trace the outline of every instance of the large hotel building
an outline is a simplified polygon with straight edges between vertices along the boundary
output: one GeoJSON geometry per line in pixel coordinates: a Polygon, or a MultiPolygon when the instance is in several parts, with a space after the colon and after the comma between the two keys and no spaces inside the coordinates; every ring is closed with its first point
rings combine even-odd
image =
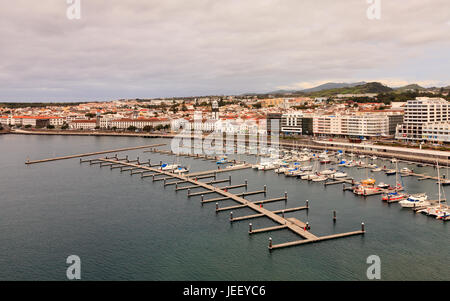
{"type": "Polygon", "coordinates": [[[450,106],[449,102],[442,98],[417,97],[415,100],[409,100],[405,107],[404,123],[397,126],[396,137],[397,139],[410,140],[417,140],[442,141],[449,140],[448,124],[450,121],[450,106]]]}

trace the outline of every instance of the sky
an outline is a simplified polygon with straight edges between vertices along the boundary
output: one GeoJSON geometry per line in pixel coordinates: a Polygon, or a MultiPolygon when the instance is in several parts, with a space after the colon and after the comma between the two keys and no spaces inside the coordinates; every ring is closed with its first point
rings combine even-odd
{"type": "Polygon", "coordinates": [[[450,85],[450,0],[225,0],[125,0],[0,0],[0,102],[59,101],[100,101],[127,98],[145,98],[211,95],[235,95],[243,93],[266,92],[282,89],[304,89],[328,82],[340,82],[379,81],[392,87],[415,83],[428,87],[450,85]],[[81,1],[80,19],[67,18],[68,1],[81,1]],[[367,10],[378,2],[380,6],[378,19],[369,19],[367,10]]]}

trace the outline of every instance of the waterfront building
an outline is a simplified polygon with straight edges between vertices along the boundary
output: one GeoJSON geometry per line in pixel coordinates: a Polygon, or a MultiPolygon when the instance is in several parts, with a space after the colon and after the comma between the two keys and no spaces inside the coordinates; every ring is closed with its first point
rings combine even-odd
{"type": "Polygon", "coordinates": [[[422,132],[422,139],[431,142],[437,143],[439,142],[450,143],[450,122],[442,122],[438,123],[428,123],[423,125],[422,132]]]}
{"type": "Polygon", "coordinates": [[[285,134],[302,134],[302,123],[303,113],[300,111],[293,111],[295,112],[286,113],[282,115],[281,120],[281,132],[285,134]]]}
{"type": "Polygon", "coordinates": [[[112,129],[114,127],[118,129],[126,129],[132,126],[136,127],[138,129],[142,129],[146,126],[151,126],[155,128],[156,127],[160,125],[163,126],[170,125],[170,122],[168,118],[159,118],[156,117],[152,118],[137,118],[135,119],[125,118],[113,120],[109,121],[109,125],[112,129]]]}
{"type": "Polygon", "coordinates": [[[395,138],[397,139],[408,140],[423,140],[423,129],[426,124],[428,128],[433,127],[428,124],[441,123],[445,123],[450,121],[450,107],[449,102],[442,98],[417,97],[415,100],[409,100],[405,106],[405,112],[403,124],[397,126],[395,138]]]}
{"type": "Polygon", "coordinates": [[[342,136],[346,137],[351,136],[362,136],[366,137],[387,136],[389,132],[389,117],[385,114],[364,114],[360,115],[313,115],[313,131],[314,135],[319,135],[342,136]]]}
{"type": "Polygon", "coordinates": [[[97,125],[97,124],[96,120],[74,120],[69,123],[69,128],[71,129],[84,130],[95,129],[97,125]]]}

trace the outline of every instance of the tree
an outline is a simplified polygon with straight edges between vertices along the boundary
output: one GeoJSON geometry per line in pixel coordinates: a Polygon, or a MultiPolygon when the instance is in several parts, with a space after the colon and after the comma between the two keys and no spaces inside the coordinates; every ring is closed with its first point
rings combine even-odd
{"type": "Polygon", "coordinates": [[[178,107],[175,103],[174,105],[172,105],[170,109],[174,114],[177,113],[178,109],[178,107]]]}
{"type": "Polygon", "coordinates": [[[147,125],[143,127],[143,131],[149,132],[153,130],[153,126],[151,125],[147,125]]]}
{"type": "Polygon", "coordinates": [[[129,131],[136,131],[137,128],[134,126],[130,126],[126,129],[129,131]]]}
{"type": "Polygon", "coordinates": [[[93,118],[97,115],[93,113],[88,113],[84,115],[89,118],[93,118]]]}
{"type": "Polygon", "coordinates": [[[114,131],[118,130],[117,129],[116,125],[115,127],[114,125],[111,129],[114,131]]]}
{"type": "MultiPolygon", "coordinates": [[[[31,126],[32,125],[29,124],[25,125],[25,128],[31,128],[31,126]]],[[[16,125],[17,129],[18,128],[22,127],[20,125],[16,125]]]]}
{"type": "Polygon", "coordinates": [[[53,129],[56,127],[53,125],[49,124],[48,126],[47,124],[47,129],[53,129]]]}
{"type": "Polygon", "coordinates": [[[257,103],[253,105],[253,108],[258,109],[260,109],[262,106],[261,102],[257,102],[257,103]]]}
{"type": "Polygon", "coordinates": [[[95,129],[100,129],[100,126],[96,126],[95,129]]]}
{"type": "Polygon", "coordinates": [[[159,124],[156,126],[156,130],[160,131],[161,130],[165,127],[161,124],[159,124]]]}
{"type": "Polygon", "coordinates": [[[61,127],[62,130],[68,129],[69,127],[70,126],[66,123],[64,123],[61,127]]]}
{"type": "Polygon", "coordinates": [[[3,127],[0,123],[0,131],[4,130],[3,129],[3,127]]]}

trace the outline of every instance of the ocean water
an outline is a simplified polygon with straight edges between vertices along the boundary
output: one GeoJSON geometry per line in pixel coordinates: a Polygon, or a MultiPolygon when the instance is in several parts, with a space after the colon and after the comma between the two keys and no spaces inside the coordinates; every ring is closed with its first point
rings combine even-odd
{"type": "MultiPolygon", "coordinates": [[[[105,167],[79,163],[79,158],[26,166],[26,160],[157,143],[170,143],[170,140],[129,137],[85,137],[0,135],[0,280],[66,280],[66,258],[73,254],[81,257],[81,276],[84,280],[367,280],[367,257],[374,254],[381,258],[381,280],[450,280],[449,263],[450,245],[449,224],[402,208],[397,204],[383,204],[380,196],[360,197],[342,191],[342,185],[323,185],[277,175],[273,171],[261,172],[250,169],[226,173],[217,178],[225,178],[232,174],[232,184],[239,184],[248,179],[249,191],[258,190],[267,185],[268,191],[267,198],[279,197],[288,191],[289,201],[264,205],[272,210],[301,206],[309,199],[310,210],[289,213],[285,215],[310,223],[312,233],[318,236],[358,230],[362,221],[366,226],[367,234],[268,252],[268,238],[272,236],[274,244],[301,239],[288,230],[277,231],[248,236],[248,220],[229,224],[229,212],[215,213],[215,203],[200,205],[200,197],[186,198],[186,191],[175,192],[173,186],[163,187],[162,182],[155,182],[105,167]],[[337,210],[337,223],[332,222],[332,211],[337,210]]],[[[215,162],[176,157],[137,150],[118,154],[154,161],[177,162],[190,166],[193,171],[217,169],[215,162]]],[[[402,178],[408,192],[426,192],[432,200],[437,198],[437,186],[433,180],[418,181],[415,177],[402,178]]],[[[254,229],[275,224],[266,218],[251,219],[254,229]]],[[[366,171],[353,168],[344,170],[357,179],[365,178],[366,171]]],[[[378,181],[394,183],[395,177],[378,173],[374,175],[378,181]]],[[[435,168],[406,165],[418,172],[436,173],[435,168]]],[[[250,209],[234,209],[234,216],[252,214],[250,209]]],[[[264,199],[261,194],[247,197],[253,200],[264,199]]],[[[233,201],[223,201],[220,206],[233,205],[233,201]]],[[[391,165],[386,161],[377,161],[378,165],[391,165]]],[[[255,163],[255,157],[242,158],[255,163]]],[[[448,185],[444,192],[450,196],[448,185]]]]}

